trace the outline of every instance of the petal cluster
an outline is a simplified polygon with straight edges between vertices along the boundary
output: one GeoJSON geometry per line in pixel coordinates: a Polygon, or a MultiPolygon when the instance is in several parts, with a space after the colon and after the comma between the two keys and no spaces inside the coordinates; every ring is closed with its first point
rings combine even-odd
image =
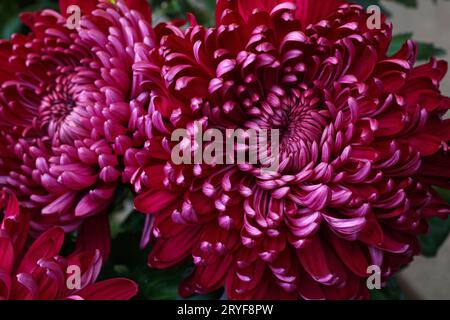
{"type": "Polygon", "coordinates": [[[149,6],[140,11],[129,8],[125,2],[95,1],[91,12],[86,1],[79,28],[74,30],[67,27],[65,17],[55,11],[47,10],[40,12],[23,14],[22,21],[32,30],[29,35],[14,35],[12,40],[0,42],[0,80],[2,84],[0,91],[0,185],[17,195],[21,204],[31,212],[31,232],[36,236],[54,226],[61,226],[67,233],[78,229],[82,243],[94,248],[100,248],[105,257],[109,250],[109,235],[107,215],[122,174],[121,158],[127,148],[132,145],[132,139],[127,136],[128,124],[131,114],[129,102],[138,92],[138,79],[133,74],[134,46],[137,41],[152,45],[152,32],[149,6]]]}
{"type": "MultiPolygon", "coordinates": [[[[415,67],[417,48],[410,40],[393,56],[386,55],[392,36],[392,27],[383,20],[380,29],[370,29],[367,24],[368,15],[362,7],[341,1],[252,1],[218,0],[215,27],[208,30],[192,21],[189,28],[181,29],[169,24],[159,25],[155,30],[160,44],[156,49],[144,43],[137,44],[134,71],[143,77],[143,93],[130,104],[138,115],[135,137],[144,140],[142,146],[129,149],[125,154],[126,168],[138,194],[135,207],[148,215],[141,245],[153,243],[148,265],[158,268],[170,267],[190,258],[197,267],[180,288],[181,295],[210,292],[224,286],[230,299],[351,299],[368,297],[367,279],[369,266],[379,266],[384,280],[410,261],[420,251],[417,236],[427,231],[427,219],[434,216],[447,217],[449,208],[436,192],[435,187],[448,188],[450,125],[444,116],[450,107],[450,100],[439,92],[439,84],[447,71],[447,63],[433,59],[427,64],[415,67]],[[195,123],[200,123],[203,129],[281,130],[280,165],[276,172],[268,173],[260,165],[216,164],[176,164],[170,155],[175,145],[171,134],[178,129],[195,132],[195,123]]],[[[193,148],[207,148],[207,144],[193,148]]]]}
{"type": "Polygon", "coordinates": [[[0,300],[59,300],[63,299],[78,300],[128,300],[137,294],[137,285],[130,280],[118,278],[95,282],[101,269],[102,259],[99,251],[82,251],[74,253],[67,257],[62,257],[59,253],[64,241],[64,232],[60,227],[55,227],[45,232],[28,246],[27,241],[27,232],[29,228],[30,216],[28,211],[20,208],[17,199],[12,195],[6,192],[0,192],[0,300]],[[78,280],[69,278],[73,275],[80,276],[78,280]]]}

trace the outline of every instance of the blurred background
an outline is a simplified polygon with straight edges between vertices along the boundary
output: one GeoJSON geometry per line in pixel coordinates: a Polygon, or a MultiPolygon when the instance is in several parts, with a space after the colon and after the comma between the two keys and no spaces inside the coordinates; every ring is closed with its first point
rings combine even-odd
{"type": "MultiPolygon", "coordinates": [[[[391,53],[398,49],[405,40],[412,38],[420,43],[419,48],[419,59],[428,60],[431,56],[435,55],[450,61],[450,1],[446,0],[352,0],[366,6],[374,4],[380,5],[393,22],[395,37],[392,44],[391,53]]],[[[431,221],[431,231],[429,235],[421,239],[423,256],[416,258],[414,263],[403,271],[394,279],[390,282],[388,288],[382,291],[373,293],[373,299],[450,299],[450,239],[446,239],[450,231],[450,219],[446,221],[436,220],[431,221]]],[[[145,286],[144,295],[148,298],[171,298],[176,297],[176,285],[179,274],[177,270],[166,272],[149,271],[143,262],[143,269],[136,269],[139,260],[115,261],[115,256],[120,257],[120,251],[112,256],[108,272],[128,276],[137,280],[145,286]]],[[[183,18],[187,12],[194,12],[202,24],[209,25],[213,24],[215,0],[149,0],[153,7],[154,17],[154,22],[183,18]]],[[[28,32],[20,23],[18,16],[19,12],[51,8],[57,9],[57,0],[0,0],[0,38],[7,39],[14,32],[28,32]]],[[[140,221],[132,223],[128,222],[127,228],[117,227],[117,237],[112,241],[117,242],[114,247],[126,252],[125,256],[130,257],[129,249],[120,244],[129,237],[140,237],[135,230],[140,230],[140,226],[132,227],[140,221]]],[[[443,92],[450,96],[450,76],[447,76],[442,85],[443,92]]],[[[140,252],[135,252],[135,256],[141,256],[140,252]]],[[[443,195],[450,200],[450,194],[443,195]]]]}

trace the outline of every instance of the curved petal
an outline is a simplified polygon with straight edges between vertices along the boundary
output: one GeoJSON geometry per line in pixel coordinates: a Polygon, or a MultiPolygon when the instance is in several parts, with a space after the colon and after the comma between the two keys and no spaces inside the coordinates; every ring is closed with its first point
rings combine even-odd
{"type": "Polygon", "coordinates": [[[18,269],[18,273],[25,273],[32,272],[35,267],[37,262],[41,259],[50,259],[58,255],[60,251],[64,241],[64,230],[58,227],[54,227],[43,234],[32,244],[23,258],[18,269]]]}
{"type": "Polygon", "coordinates": [[[78,296],[86,300],[128,300],[132,298],[136,295],[138,291],[138,287],[136,283],[128,279],[122,278],[117,278],[99,282],[85,288],[77,292],[77,297],[78,296]]]}
{"type": "Polygon", "coordinates": [[[109,220],[107,213],[102,213],[94,216],[85,220],[82,224],[78,230],[77,239],[77,249],[80,251],[92,251],[99,250],[103,258],[103,261],[106,262],[109,256],[111,248],[111,242],[109,220]]]}
{"type": "Polygon", "coordinates": [[[301,22],[303,28],[306,28],[308,25],[316,23],[325,18],[329,16],[332,12],[336,10],[342,5],[347,2],[341,0],[295,0],[297,7],[297,16],[301,22]]]}

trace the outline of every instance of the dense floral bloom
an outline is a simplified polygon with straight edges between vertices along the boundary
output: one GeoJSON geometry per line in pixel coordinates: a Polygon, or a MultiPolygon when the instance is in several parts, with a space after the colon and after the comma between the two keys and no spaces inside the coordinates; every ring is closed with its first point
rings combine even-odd
{"type": "Polygon", "coordinates": [[[161,25],[156,28],[161,48],[153,49],[143,44],[137,47],[135,70],[146,77],[144,85],[148,94],[140,96],[133,105],[148,112],[138,123],[138,134],[147,139],[144,148],[128,150],[126,157],[129,172],[135,172],[132,180],[138,193],[135,207],[148,215],[142,245],[152,242],[153,249],[149,257],[150,266],[158,268],[172,267],[191,256],[197,268],[179,289],[183,295],[210,292],[224,286],[230,299],[268,298],[285,299],[344,299],[369,297],[366,283],[368,265],[380,266],[384,280],[410,261],[420,250],[416,236],[427,231],[427,218],[434,216],[446,217],[450,211],[433,187],[449,188],[450,162],[447,143],[450,139],[450,123],[442,117],[450,107],[450,100],[440,94],[439,84],[447,70],[446,62],[434,60],[415,68],[416,46],[409,40],[395,56],[386,56],[392,35],[391,26],[383,20],[380,29],[369,30],[366,23],[368,16],[362,7],[341,1],[327,0],[264,1],[260,0],[218,0],[215,28],[207,29],[193,23],[186,31],[170,25],[161,25]],[[170,157],[174,146],[170,135],[177,129],[195,130],[194,121],[200,122],[204,129],[279,129],[281,133],[279,170],[269,174],[257,165],[239,165],[175,164],[170,157]]]}
{"type": "MultiPolygon", "coordinates": [[[[122,0],[112,2],[105,0],[96,5],[88,1],[81,2],[84,15],[77,30],[70,30],[66,25],[66,18],[54,11],[48,10],[40,12],[22,14],[22,20],[31,30],[30,35],[14,35],[12,41],[0,41],[0,185],[17,195],[21,204],[31,211],[31,232],[37,235],[54,226],[61,226],[67,233],[79,228],[80,244],[100,248],[106,256],[109,249],[109,232],[106,214],[112,202],[114,193],[121,176],[120,159],[132,139],[124,136],[131,113],[128,101],[138,93],[132,70],[134,59],[134,45],[136,41],[152,45],[151,15],[149,6],[143,1],[126,0],[130,7],[122,0]]],[[[62,12],[66,12],[67,1],[61,1],[62,12]]]]}
{"type": "Polygon", "coordinates": [[[0,300],[58,300],[63,299],[82,300],[128,300],[137,294],[137,287],[135,283],[127,279],[112,279],[95,283],[102,264],[102,258],[98,250],[75,253],[65,258],[59,255],[64,239],[64,232],[60,227],[55,227],[47,231],[34,241],[24,253],[23,249],[26,244],[30,219],[27,210],[20,210],[18,201],[13,195],[0,191],[0,300]],[[79,283],[71,281],[70,276],[76,267],[79,271],[80,279],[79,283]]]}

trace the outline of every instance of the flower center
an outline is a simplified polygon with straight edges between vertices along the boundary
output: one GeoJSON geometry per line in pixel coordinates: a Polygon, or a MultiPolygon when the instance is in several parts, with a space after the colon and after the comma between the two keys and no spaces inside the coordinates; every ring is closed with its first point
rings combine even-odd
{"type": "Polygon", "coordinates": [[[317,157],[318,147],[323,131],[329,120],[329,111],[321,107],[321,99],[313,90],[309,90],[302,93],[295,91],[290,95],[282,98],[280,106],[278,109],[272,108],[274,114],[270,117],[270,124],[271,129],[278,129],[280,134],[280,163],[287,160],[287,164],[284,170],[285,173],[296,173],[317,157]]]}
{"type": "Polygon", "coordinates": [[[52,122],[59,122],[63,121],[65,117],[69,114],[76,104],[66,93],[62,92],[54,92],[42,99],[41,110],[40,112],[42,121],[47,123],[52,122]]]}
{"type": "Polygon", "coordinates": [[[55,140],[59,140],[65,142],[70,138],[63,128],[68,126],[70,121],[70,116],[74,111],[78,104],[77,99],[78,94],[73,81],[73,74],[62,74],[55,79],[55,84],[41,100],[41,103],[39,109],[39,124],[41,128],[47,131],[49,137],[55,140]]]}

